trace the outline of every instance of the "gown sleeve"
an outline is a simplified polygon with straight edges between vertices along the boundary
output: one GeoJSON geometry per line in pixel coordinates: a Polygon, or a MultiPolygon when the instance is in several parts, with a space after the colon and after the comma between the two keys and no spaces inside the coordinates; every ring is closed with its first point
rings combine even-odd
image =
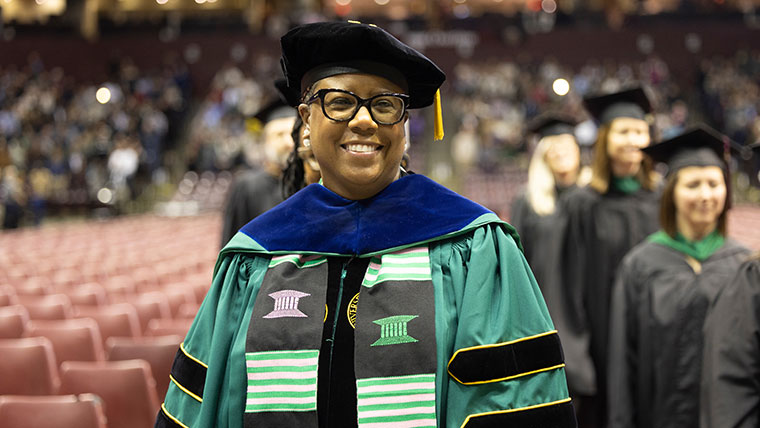
{"type": "Polygon", "coordinates": [[[760,426],[760,260],[754,260],[743,265],[734,279],[719,296],[706,322],[702,377],[700,427],[705,428],[755,428],[760,426]]]}
{"type": "Polygon", "coordinates": [[[266,258],[248,256],[236,253],[224,256],[220,263],[210,288],[183,343],[177,353],[172,367],[168,391],[157,417],[155,428],[176,427],[217,427],[242,428],[246,385],[244,345],[254,301],[269,262],[266,258]]]}
{"type": "Polygon", "coordinates": [[[638,325],[637,312],[635,307],[637,288],[635,283],[636,273],[630,260],[625,260],[618,272],[613,287],[612,293],[610,322],[608,391],[609,395],[609,428],[632,428],[637,425],[635,419],[635,399],[638,395],[637,381],[637,347],[638,325]]]}
{"type": "Polygon", "coordinates": [[[567,389],[561,346],[540,291],[527,263],[514,238],[500,225],[486,225],[461,238],[454,238],[432,246],[431,252],[436,298],[436,326],[438,361],[437,380],[437,411],[440,427],[468,427],[540,426],[547,428],[576,426],[574,412],[567,389]]]}

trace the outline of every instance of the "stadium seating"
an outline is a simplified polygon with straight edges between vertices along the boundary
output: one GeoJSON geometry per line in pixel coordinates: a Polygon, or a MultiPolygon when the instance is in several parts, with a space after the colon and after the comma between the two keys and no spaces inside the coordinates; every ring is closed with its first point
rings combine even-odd
{"type": "Polygon", "coordinates": [[[139,319],[137,311],[131,304],[125,303],[118,303],[104,306],[77,307],[75,311],[77,317],[88,317],[94,319],[99,326],[102,339],[104,342],[111,337],[136,337],[141,336],[141,331],[139,319]]]}
{"type": "Polygon", "coordinates": [[[61,291],[62,292],[68,295],[72,303],[75,307],[80,306],[102,306],[108,304],[108,296],[104,287],[98,283],[94,282],[89,282],[69,287],[61,291]]]}
{"type": "Polygon", "coordinates": [[[146,337],[138,338],[109,338],[106,345],[108,360],[112,361],[136,359],[143,359],[149,363],[154,377],[159,398],[163,398],[167,392],[172,363],[183,338],[175,335],[167,336],[146,337]]]}
{"type": "Polygon", "coordinates": [[[0,307],[0,339],[9,338],[21,338],[29,320],[29,312],[24,306],[18,305],[0,307]]]}
{"type": "Polygon", "coordinates": [[[10,286],[6,285],[0,285],[0,307],[12,305],[17,303],[17,294],[14,288],[10,286]]]}
{"type": "Polygon", "coordinates": [[[0,396],[0,420],[3,428],[34,428],[38,427],[55,428],[108,428],[102,401],[99,397],[92,394],[79,394],[81,395],[37,396],[6,395],[0,396]]]}
{"type": "Polygon", "coordinates": [[[10,394],[21,395],[46,395],[57,394],[60,386],[60,380],[52,343],[47,338],[41,337],[10,339],[0,339],[0,395],[10,394]]]}
{"type": "Polygon", "coordinates": [[[154,319],[149,322],[145,334],[147,336],[154,336],[177,335],[184,338],[189,330],[193,320],[189,318],[183,319],[154,319]]]}
{"type": "Polygon", "coordinates": [[[108,424],[108,428],[149,428],[153,426],[160,404],[157,396],[155,382],[153,378],[149,364],[143,360],[126,360],[124,361],[89,362],[64,362],[60,367],[61,379],[61,386],[60,390],[62,394],[71,394],[94,393],[103,399],[108,424]]]}
{"type": "Polygon", "coordinates": [[[73,307],[68,296],[60,294],[36,295],[18,295],[18,302],[28,310],[30,319],[35,320],[57,320],[71,318],[73,314],[73,307]]]}
{"type": "Polygon", "coordinates": [[[105,361],[103,342],[97,322],[90,318],[75,318],[77,319],[38,321],[33,321],[28,324],[25,335],[30,337],[41,336],[48,338],[53,346],[56,357],[59,364],[66,361],[105,361]]]}

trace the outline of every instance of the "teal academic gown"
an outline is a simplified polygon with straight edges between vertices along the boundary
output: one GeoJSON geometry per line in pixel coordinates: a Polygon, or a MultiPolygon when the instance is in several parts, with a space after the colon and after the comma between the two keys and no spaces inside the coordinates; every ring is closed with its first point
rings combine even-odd
{"type": "Polygon", "coordinates": [[[344,199],[318,184],[311,185],[241,229],[219,254],[211,287],[174,361],[169,389],[156,422],[157,427],[185,426],[189,427],[318,426],[317,378],[324,378],[320,342],[330,329],[321,327],[333,312],[325,302],[329,262],[337,258],[370,259],[351,315],[355,338],[354,359],[359,420],[336,422],[331,426],[401,427],[406,426],[474,427],[518,426],[575,427],[575,417],[567,390],[561,346],[540,292],[522,253],[515,230],[488,210],[417,174],[397,180],[377,195],[361,202],[344,199]]]}

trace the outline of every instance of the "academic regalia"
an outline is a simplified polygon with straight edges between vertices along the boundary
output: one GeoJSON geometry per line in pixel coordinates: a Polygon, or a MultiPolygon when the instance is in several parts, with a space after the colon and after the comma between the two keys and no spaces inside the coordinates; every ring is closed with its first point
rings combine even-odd
{"type": "Polygon", "coordinates": [[[756,257],[742,264],[735,276],[720,294],[705,323],[705,341],[703,363],[700,414],[700,428],[755,428],[760,426],[760,257],[756,257]]]}
{"type": "Polygon", "coordinates": [[[622,263],[615,286],[611,315],[609,391],[610,428],[626,427],[651,428],[691,428],[698,427],[701,359],[703,341],[702,329],[708,309],[723,286],[729,282],[749,252],[745,247],[730,239],[713,254],[701,263],[701,273],[697,274],[686,261],[683,253],[659,243],[647,241],[634,248],[622,263]]]}
{"type": "MultiPolygon", "coordinates": [[[[748,253],[747,249],[733,240],[726,240],[717,229],[697,242],[690,242],[676,231],[674,237],[664,230],[660,230],[630,252],[625,258],[617,274],[611,311],[609,374],[609,428],[625,427],[652,428],[691,428],[699,425],[699,404],[704,325],[708,310],[724,286],[729,282],[748,253]]],[[[706,128],[698,128],[644,149],[654,160],[668,163],[668,177],[672,180],[681,168],[717,166],[727,172],[721,137],[706,128]]]]}
{"type": "Polygon", "coordinates": [[[587,330],[589,337],[589,354],[594,364],[596,381],[596,393],[604,394],[606,382],[609,324],[609,308],[612,288],[617,267],[628,251],[658,229],[657,215],[659,207],[659,193],[641,188],[629,193],[616,188],[614,183],[606,194],[600,194],[589,187],[578,188],[568,194],[565,208],[568,214],[569,231],[564,242],[562,271],[570,293],[576,297],[579,315],[577,321],[579,331],[587,330]]]}
{"type": "Polygon", "coordinates": [[[522,254],[515,230],[488,210],[417,174],[397,180],[376,196],[359,202],[345,199],[315,183],[246,225],[220,253],[212,286],[173,364],[172,380],[156,426],[252,427],[256,426],[341,427],[360,426],[406,426],[477,427],[516,426],[575,427],[575,420],[567,389],[559,341],[537,285],[522,254]],[[340,398],[324,399],[335,390],[340,398]]]}
{"type": "MultiPolygon", "coordinates": [[[[588,186],[579,189],[567,195],[568,234],[564,240],[562,274],[570,295],[574,296],[578,310],[576,324],[579,331],[586,331],[589,337],[588,354],[594,365],[596,385],[594,402],[589,401],[589,420],[585,422],[591,426],[604,426],[606,419],[606,383],[609,325],[609,308],[611,291],[616,270],[624,255],[633,247],[658,228],[657,217],[659,206],[659,193],[645,188],[633,177],[616,178],[611,176],[608,190],[603,194],[588,186]]],[[[614,93],[584,98],[584,105],[598,124],[609,124],[617,118],[632,118],[644,120],[652,108],[642,88],[636,88],[614,93]]]]}
{"type": "Polygon", "coordinates": [[[222,246],[226,244],[237,232],[240,228],[254,218],[282,202],[283,198],[280,185],[280,180],[263,169],[252,169],[240,173],[236,178],[227,194],[223,215],[222,246]]]}
{"type": "MultiPolygon", "coordinates": [[[[563,262],[562,245],[567,234],[568,220],[566,209],[568,195],[576,191],[577,187],[573,185],[566,188],[555,186],[555,204],[553,212],[543,215],[537,213],[530,202],[527,189],[513,201],[510,213],[510,222],[520,235],[526,258],[542,292],[553,321],[562,341],[566,364],[568,383],[571,395],[591,395],[595,390],[595,374],[588,352],[588,332],[577,325],[577,298],[571,296],[563,278],[561,268],[563,262]]],[[[573,135],[576,122],[572,119],[553,112],[548,112],[539,116],[527,126],[528,133],[537,135],[541,140],[550,136],[566,134],[573,135]]],[[[531,163],[531,168],[545,168],[545,161],[535,159],[535,153],[531,163]]],[[[550,172],[546,166],[546,173],[550,172]]]]}
{"type": "MultiPolygon", "coordinates": [[[[393,181],[371,198],[348,200],[320,184],[311,184],[244,226],[220,252],[211,287],[175,359],[168,393],[157,419],[157,427],[189,426],[226,428],[275,427],[323,428],[344,427],[491,427],[514,426],[575,427],[575,417],[566,384],[560,343],[537,285],[524,258],[515,230],[488,210],[419,175],[408,175],[393,181]]],[[[294,28],[281,38],[283,68],[290,87],[302,92],[323,78],[349,73],[372,74],[397,83],[409,97],[405,109],[431,106],[446,76],[435,64],[379,27],[351,21],[308,24],[294,28]]]]}
{"type": "Polygon", "coordinates": [[[588,353],[589,336],[587,330],[578,326],[577,313],[577,298],[571,295],[569,290],[565,285],[560,267],[563,263],[562,245],[567,234],[568,220],[566,212],[567,195],[576,191],[576,186],[559,191],[555,212],[544,216],[539,216],[531,207],[524,194],[517,197],[512,206],[510,222],[517,230],[523,243],[525,256],[539,285],[556,328],[562,340],[568,383],[571,394],[590,395],[595,392],[595,372],[588,353]]]}
{"type": "MultiPolygon", "coordinates": [[[[723,289],[709,315],[705,324],[705,341],[702,371],[702,383],[700,413],[700,428],[755,428],[760,426],[760,253],[742,264],[733,280],[723,289]]],[[[760,156],[760,142],[751,146],[754,156],[760,156]]]]}

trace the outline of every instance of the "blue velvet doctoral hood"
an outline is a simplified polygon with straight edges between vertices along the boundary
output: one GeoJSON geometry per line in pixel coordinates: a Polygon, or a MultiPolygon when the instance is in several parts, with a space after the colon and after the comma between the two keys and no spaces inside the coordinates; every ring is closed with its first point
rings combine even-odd
{"type": "Polygon", "coordinates": [[[502,221],[491,211],[453,192],[421,175],[408,175],[395,181],[378,194],[368,199],[356,201],[343,198],[319,184],[309,185],[282,203],[253,220],[243,227],[223,249],[222,253],[238,251],[269,253],[313,253],[347,255],[367,255],[438,239],[463,232],[484,224],[495,222],[501,223],[517,238],[513,228],[502,221]]]}

